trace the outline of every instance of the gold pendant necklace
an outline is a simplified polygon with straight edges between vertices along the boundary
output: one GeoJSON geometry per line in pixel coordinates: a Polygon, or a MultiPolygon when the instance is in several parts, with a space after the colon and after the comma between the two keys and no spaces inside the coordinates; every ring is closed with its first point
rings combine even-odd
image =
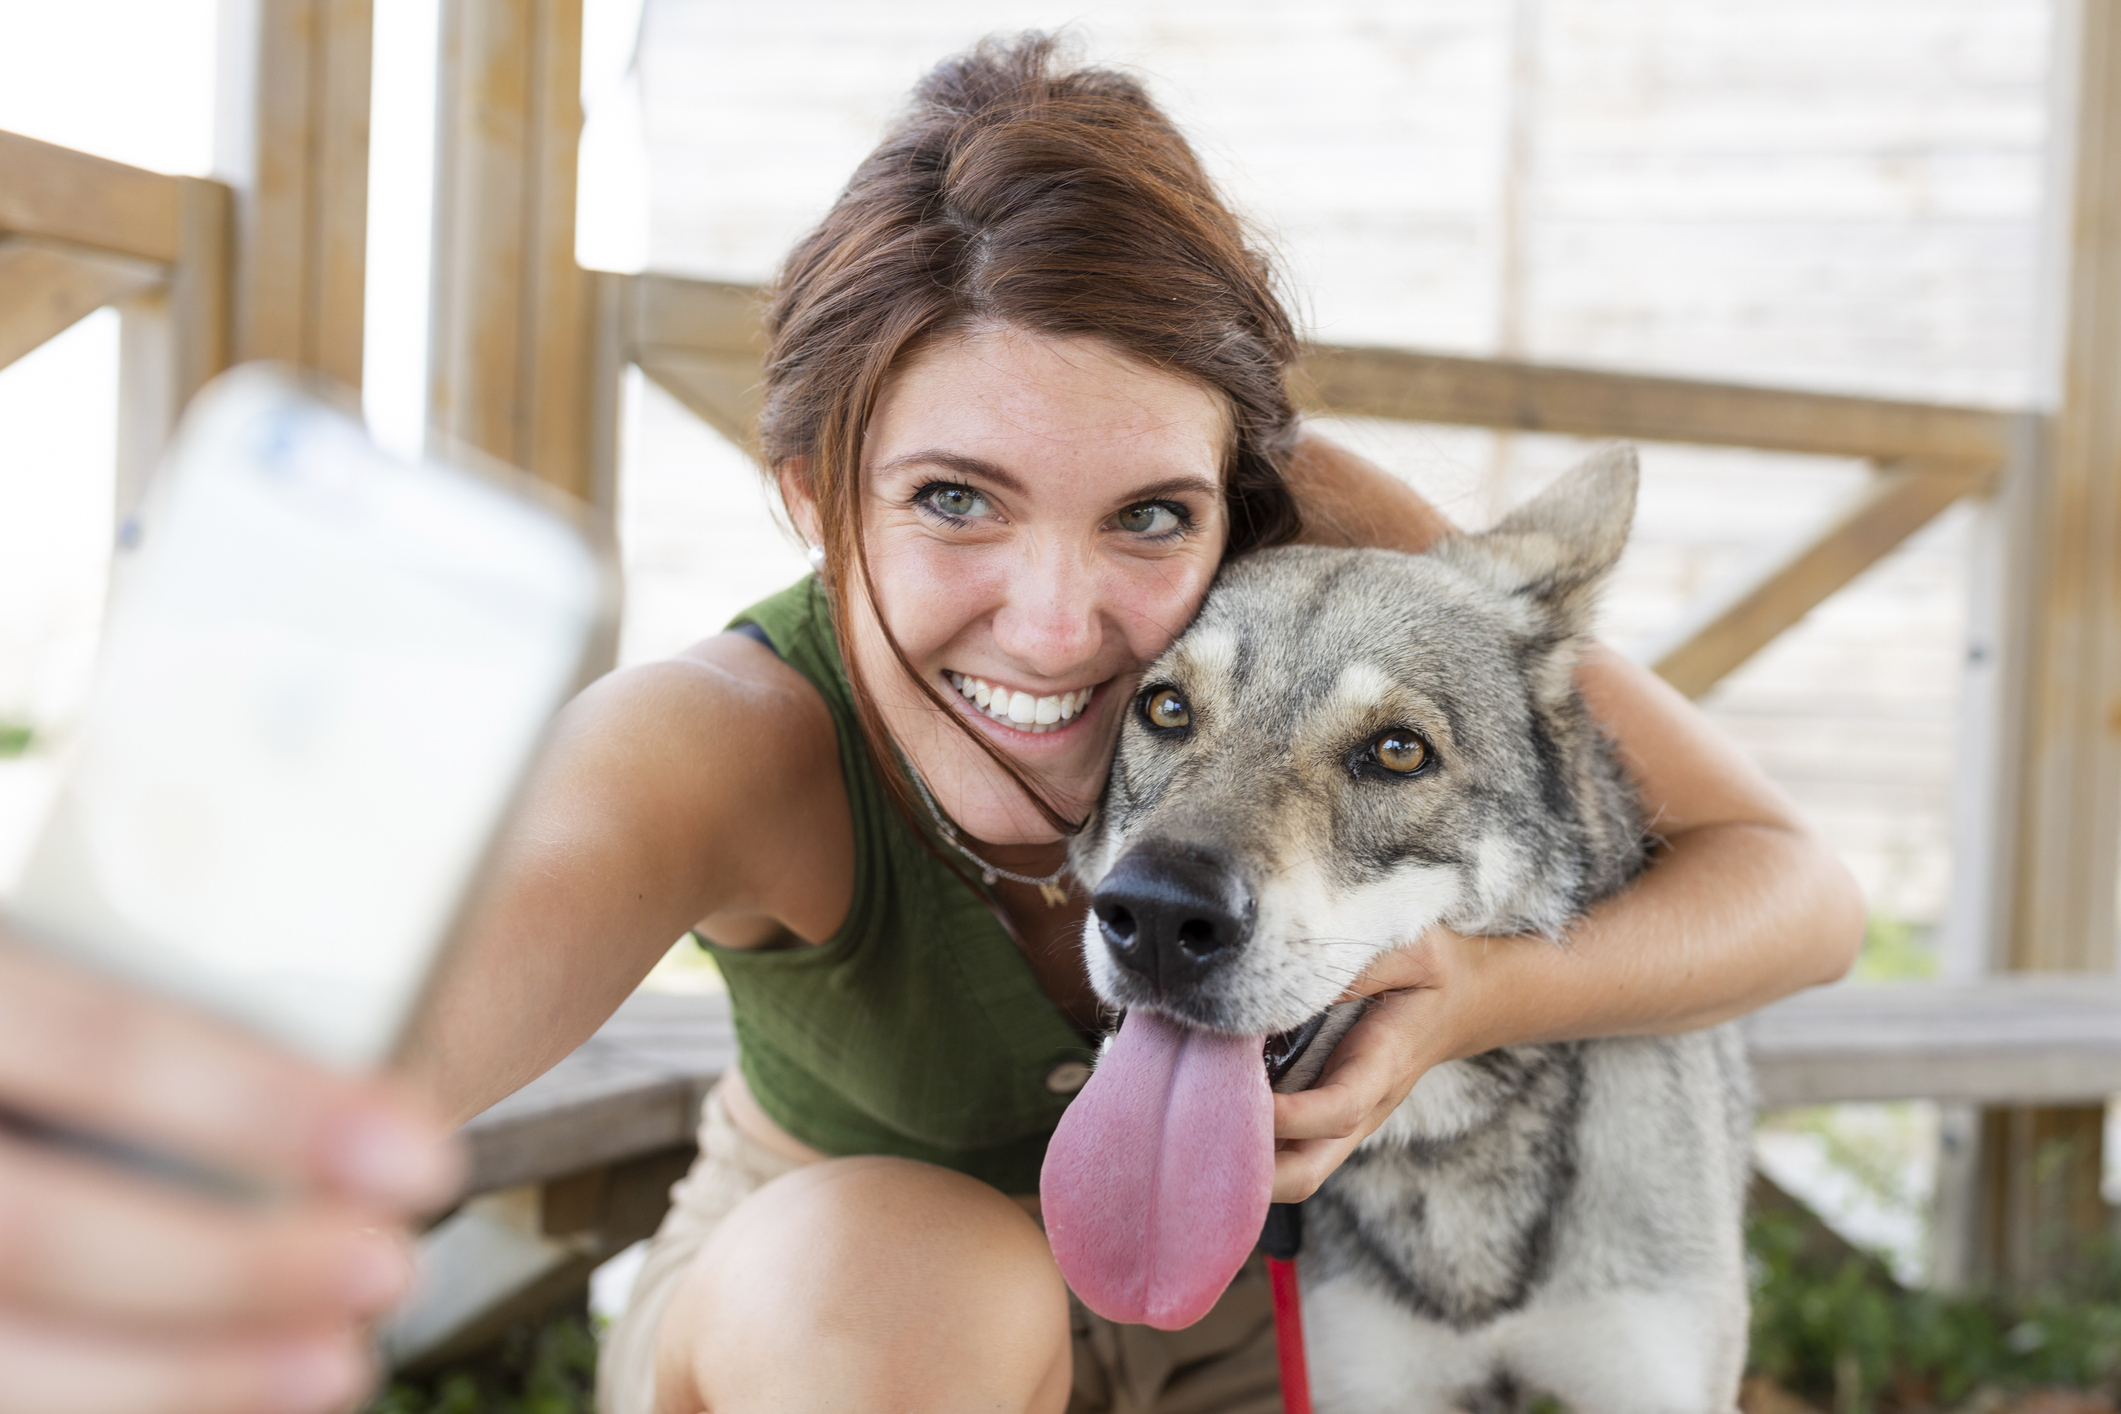
{"type": "Polygon", "coordinates": [[[956,828],[942,814],[917,771],[902,758],[902,764],[945,840],[981,871],[982,882],[991,888],[1001,878],[1037,887],[1047,907],[1058,907],[1067,903],[1068,889],[1060,881],[1067,871],[1066,863],[1045,877],[1028,876],[993,865],[976,854],[959,839],[956,828]]]}

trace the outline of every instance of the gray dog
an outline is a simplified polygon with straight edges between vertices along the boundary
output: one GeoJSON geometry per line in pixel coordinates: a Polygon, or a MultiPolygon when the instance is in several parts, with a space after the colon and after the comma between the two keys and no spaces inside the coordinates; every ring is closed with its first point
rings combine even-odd
{"type": "MultiPolygon", "coordinates": [[[[1104,1001],[1226,1036],[1262,1036],[1277,1089],[1312,1084],[1358,1009],[1333,1002],[1375,957],[1440,922],[1463,934],[1537,933],[1566,948],[1569,923],[1646,867],[1647,833],[1630,782],[1579,697],[1573,677],[1600,587],[1628,537],[1637,479],[1631,448],[1599,453],[1487,533],[1444,541],[1424,555],[1295,547],[1258,553],[1228,565],[1194,625],[1149,670],[1124,728],[1105,800],[1074,851],[1077,876],[1096,891],[1086,945],[1091,976],[1104,1001]]],[[[1753,1101],[1739,1037],[1724,1027],[1680,1036],[1510,1046],[1430,1070],[1396,1112],[1306,1204],[1301,1267],[1315,1398],[1321,1411],[1505,1411],[1547,1394],[1579,1414],[1720,1414],[1733,1409],[1745,1354],[1748,1306],[1741,1232],[1753,1101]]]]}

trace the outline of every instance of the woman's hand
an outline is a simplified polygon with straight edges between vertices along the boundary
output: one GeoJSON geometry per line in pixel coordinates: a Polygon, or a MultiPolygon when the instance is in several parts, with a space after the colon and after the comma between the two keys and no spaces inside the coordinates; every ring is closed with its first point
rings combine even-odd
{"type": "Polygon", "coordinates": [[[1399,1106],[1428,1068],[1461,1052],[1457,1038],[1463,1032],[1464,988],[1452,959],[1465,940],[1439,926],[1413,944],[1378,957],[1342,1000],[1369,995],[1370,1006],[1339,1043],[1317,1083],[1307,1091],[1274,1096],[1276,1150],[1273,1201],[1302,1202],[1399,1106]]]}
{"type": "Polygon", "coordinates": [[[179,1006],[130,992],[40,955],[0,932],[0,1372],[0,1414],[321,1414],[351,1406],[371,1383],[364,1327],[402,1297],[412,1273],[404,1219],[450,1199],[462,1166],[444,1130],[379,1083],[338,1076],[179,1006]],[[217,1199],[37,1139],[45,1128],[94,1134],[261,1184],[275,1196],[250,1205],[217,1199]]]}

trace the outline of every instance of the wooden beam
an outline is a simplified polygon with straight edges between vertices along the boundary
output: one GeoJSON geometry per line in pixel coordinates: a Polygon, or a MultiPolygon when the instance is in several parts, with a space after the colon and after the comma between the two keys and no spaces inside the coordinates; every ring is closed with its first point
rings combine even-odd
{"type": "MultiPolygon", "coordinates": [[[[2054,44],[2059,89],[2051,131],[2056,154],[2048,312],[2060,346],[2037,364],[2059,370],[2042,393],[2054,409],[1979,529],[1975,646],[1985,657],[1971,679],[1981,690],[1969,698],[1999,743],[1992,763],[1972,755],[1964,814],[1977,824],[1955,840],[1956,870],[1971,883],[1956,903],[1968,916],[1954,949],[1962,967],[2109,973],[2115,968],[2115,874],[2121,839],[2121,409],[2110,392],[2121,380],[2121,0],[2080,0],[2059,8],[2054,44]]],[[[1944,1284],[2023,1288],[2049,1285],[2072,1264],[2072,1250],[2107,1233],[2110,1218],[2099,1198],[2104,1106],[2080,1104],[1949,1117],[1964,1142],[1940,1169],[1936,1227],[1944,1284]]]]}
{"type": "MultiPolygon", "coordinates": [[[[1325,413],[1591,436],[1686,442],[1893,461],[1908,459],[1970,471],[1991,471],[2009,460],[2013,415],[1982,409],[1795,391],[1377,348],[1314,346],[1307,352],[1292,384],[1306,408],[1325,413]]],[[[636,279],[636,340],[674,368],[686,362],[680,354],[707,355],[719,361],[715,380],[755,383],[763,349],[757,287],[644,275],[636,279]]]]}
{"type": "Polygon", "coordinates": [[[273,358],[320,371],[352,389],[360,385],[363,347],[373,0],[225,0],[222,9],[222,114],[217,130],[217,167],[237,192],[234,336],[238,359],[273,358]]]}
{"type": "Polygon", "coordinates": [[[1960,1102],[2078,1104],[2121,1091],[2121,982],[2109,975],[1998,976],[1976,981],[1841,985],[1805,991],[1761,1010],[1742,1022],[1763,1103],[1772,1106],[1926,1098],[1960,1102]]]}
{"type": "Polygon", "coordinates": [[[1907,539],[1963,495],[1983,489],[1986,480],[1954,468],[1940,470],[1904,465],[1879,471],[1869,486],[1808,543],[1734,592],[1712,603],[1651,657],[1654,670],[1689,697],[1699,697],[1812,610],[1907,539]]]}
{"type": "Polygon", "coordinates": [[[762,297],[759,287],[643,274],[629,282],[627,322],[631,356],[647,376],[728,439],[750,452],[756,428],[765,342],[761,321],[762,297]]]}
{"type": "Polygon", "coordinates": [[[635,359],[646,375],[714,429],[746,451],[751,451],[759,404],[759,376],[756,361],[666,348],[638,348],[635,359]]]}
{"type": "Polygon", "coordinates": [[[0,231],[48,238],[167,265],[178,258],[179,248],[178,179],[0,130],[0,231]]]}
{"type": "Polygon", "coordinates": [[[121,304],[119,418],[114,508],[122,542],[125,528],[144,494],[148,477],[185,406],[198,389],[233,362],[232,300],[234,203],[232,191],[219,181],[179,177],[179,254],[165,283],[121,304]]]}
{"type": "Polygon", "coordinates": [[[2121,385],[2121,2],[2084,0],[2078,49],[2081,56],[2071,270],[2062,303],[2067,316],[2060,404],[2052,419],[2043,502],[2036,510],[2035,604],[2027,679],[2031,683],[2018,849],[2019,881],[2007,958],[2013,968],[2113,968],[2115,960],[2115,868],[2121,849],[2121,402],[2111,392],[2121,385]]]}
{"type": "Polygon", "coordinates": [[[587,501],[598,497],[597,413],[591,386],[596,325],[590,281],[574,262],[576,159],[582,123],[580,100],[581,0],[444,0],[430,397],[431,422],[439,435],[502,458],[587,501]]]}
{"type": "Polygon", "coordinates": [[[0,235],[0,369],[7,366],[97,310],[160,285],[166,272],[160,264],[35,237],[0,235]]]}
{"type": "Polygon", "coordinates": [[[763,291],[758,286],[646,274],[632,278],[632,336],[638,346],[749,359],[754,382],[765,354],[763,291]]]}
{"type": "Polygon", "coordinates": [[[1580,435],[1732,446],[1881,460],[1918,459],[1991,468],[2004,464],[2009,452],[2009,415],[1996,411],[1383,349],[1315,346],[1305,355],[1295,387],[1307,408],[1334,414],[1580,435]]]}

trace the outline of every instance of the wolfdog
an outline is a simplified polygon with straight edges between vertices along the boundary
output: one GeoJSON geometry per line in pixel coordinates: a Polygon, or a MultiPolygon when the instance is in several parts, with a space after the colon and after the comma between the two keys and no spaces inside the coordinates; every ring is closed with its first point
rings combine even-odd
{"type": "MultiPolygon", "coordinates": [[[[1165,1325],[1193,1319],[1252,1247],[1271,1175],[1271,1095],[1313,1084],[1363,1004],[1335,1002],[1373,959],[1440,922],[1463,935],[1532,934],[1507,945],[1567,947],[1570,924],[1650,863],[1650,839],[1630,781],[1574,684],[1598,592],[1627,539],[1638,477],[1632,448],[1600,452],[1486,533],[1451,538],[1420,554],[1296,547],[1253,553],[1226,566],[1196,621],[1143,676],[1101,805],[1074,848],[1074,871],[1095,893],[1084,946],[1096,991],[1127,1019],[1055,1140],[1047,1171],[1047,1223],[1064,1270],[1093,1306],[1165,1325]],[[1169,1296],[1206,1271],[1205,1297],[1169,1296]]],[[[1739,1036],[1728,1026],[1681,1035],[1511,1045],[1436,1067],[1303,1207],[1302,1287],[1315,1401],[1321,1411],[1510,1411],[1546,1395],[1578,1414],[1721,1414],[1734,1408],[1746,1345],[1748,1304],[1741,1232],[1753,1099],[1739,1036]]]]}

